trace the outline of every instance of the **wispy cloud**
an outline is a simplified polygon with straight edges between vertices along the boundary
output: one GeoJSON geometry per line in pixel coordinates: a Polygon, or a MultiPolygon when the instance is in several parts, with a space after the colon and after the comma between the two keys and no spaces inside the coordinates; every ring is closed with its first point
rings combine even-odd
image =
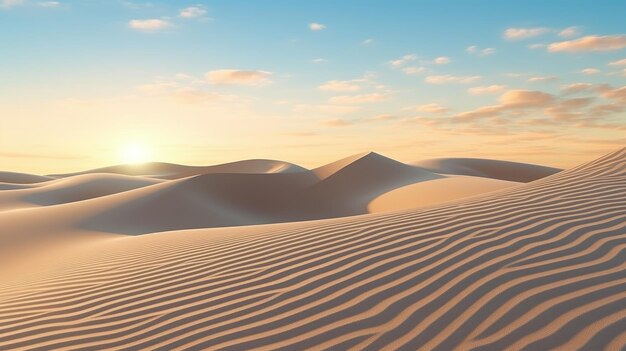
{"type": "Polygon", "coordinates": [[[273,73],[266,71],[247,70],[229,69],[222,69],[220,70],[214,70],[206,73],[205,77],[209,83],[219,85],[237,85],[256,86],[265,85],[271,83],[270,77],[273,73]]]}
{"type": "Polygon", "coordinates": [[[579,27],[575,26],[571,26],[561,30],[558,34],[560,37],[569,38],[579,36],[581,32],[581,30],[579,27]]]}
{"type": "Polygon", "coordinates": [[[496,94],[504,91],[505,87],[504,85],[491,85],[487,86],[481,86],[473,87],[468,89],[468,93],[472,95],[473,95],[496,94]]]}
{"type": "Polygon", "coordinates": [[[148,19],[140,20],[136,19],[135,20],[131,20],[128,24],[130,28],[141,31],[146,32],[154,32],[162,30],[171,27],[171,23],[169,21],[162,19],[148,19]]]}
{"type": "Polygon", "coordinates": [[[316,64],[320,64],[328,62],[328,60],[323,58],[317,58],[310,61],[316,64]]]}
{"type": "Polygon", "coordinates": [[[592,75],[600,73],[600,70],[595,68],[586,68],[582,70],[581,69],[581,73],[587,75],[592,75]]]}
{"type": "Polygon", "coordinates": [[[8,8],[16,6],[22,5],[26,2],[23,0],[0,0],[0,8],[8,8]]]}
{"type": "Polygon", "coordinates": [[[326,25],[319,23],[314,22],[309,24],[309,29],[313,31],[320,31],[326,29],[326,25]]]}
{"type": "Polygon", "coordinates": [[[324,91],[357,91],[361,89],[361,87],[358,80],[343,81],[337,80],[331,80],[319,86],[318,89],[324,91]]]}
{"type": "Polygon", "coordinates": [[[626,66],[626,58],[624,59],[618,60],[608,63],[609,66],[626,66]]]}
{"type": "Polygon", "coordinates": [[[546,33],[550,31],[550,28],[538,27],[532,28],[509,28],[505,30],[503,35],[505,39],[510,40],[521,40],[530,38],[538,36],[546,33]]]}
{"type": "Polygon", "coordinates": [[[578,39],[553,43],[548,46],[548,52],[582,52],[605,51],[615,51],[626,47],[626,35],[610,35],[604,36],[590,35],[578,39]]]}
{"type": "Polygon", "coordinates": [[[330,97],[329,102],[336,104],[356,104],[371,103],[383,101],[387,100],[389,98],[389,94],[375,93],[371,93],[369,94],[351,95],[330,97]]]}
{"type": "Polygon", "coordinates": [[[199,4],[199,5],[190,6],[182,9],[179,12],[179,16],[183,18],[198,18],[205,17],[207,13],[207,8],[203,5],[199,4]]]}
{"type": "Polygon", "coordinates": [[[554,76],[533,76],[529,78],[528,79],[527,81],[531,83],[540,83],[553,82],[558,80],[558,77],[554,76]]]}
{"type": "Polygon", "coordinates": [[[402,68],[402,70],[405,74],[410,75],[415,75],[424,73],[427,69],[425,67],[417,66],[408,66],[410,67],[406,67],[402,68]]]}
{"type": "Polygon", "coordinates": [[[474,82],[482,78],[479,76],[454,76],[449,74],[447,75],[433,75],[425,77],[425,82],[432,84],[436,84],[457,83],[466,84],[474,82]]]}
{"type": "Polygon", "coordinates": [[[349,121],[344,119],[334,118],[332,119],[321,120],[321,124],[322,124],[326,126],[333,127],[343,127],[348,126],[353,124],[349,121]]]}
{"type": "Polygon", "coordinates": [[[361,45],[369,45],[373,44],[375,40],[373,38],[369,38],[364,40],[361,42],[361,45]]]}
{"type": "Polygon", "coordinates": [[[395,60],[392,60],[388,63],[394,68],[399,68],[405,65],[410,62],[415,61],[418,57],[414,54],[407,54],[395,60]]]}
{"type": "Polygon", "coordinates": [[[431,103],[427,104],[419,105],[418,106],[407,108],[406,110],[412,111],[429,113],[436,114],[440,114],[445,113],[449,111],[449,108],[447,108],[436,103],[431,103]]]}
{"type": "Polygon", "coordinates": [[[482,56],[488,56],[493,55],[496,51],[496,49],[492,48],[485,48],[481,49],[477,46],[473,45],[466,48],[466,52],[473,55],[482,56]]]}
{"type": "Polygon", "coordinates": [[[441,57],[437,57],[434,61],[435,64],[439,65],[443,65],[447,64],[451,62],[451,59],[448,57],[443,56],[441,57]]]}

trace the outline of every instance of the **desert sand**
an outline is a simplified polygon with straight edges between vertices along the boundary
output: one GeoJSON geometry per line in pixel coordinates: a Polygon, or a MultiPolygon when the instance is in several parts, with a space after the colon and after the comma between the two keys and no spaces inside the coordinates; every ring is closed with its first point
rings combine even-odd
{"type": "Polygon", "coordinates": [[[161,163],[110,167],[76,173],[45,176],[0,172],[0,350],[141,350],[145,349],[272,350],[379,350],[384,349],[423,350],[621,350],[626,344],[626,148],[568,170],[502,161],[471,159],[437,159],[405,164],[375,153],[358,154],[312,170],[283,161],[250,160],[203,168],[161,163]]]}

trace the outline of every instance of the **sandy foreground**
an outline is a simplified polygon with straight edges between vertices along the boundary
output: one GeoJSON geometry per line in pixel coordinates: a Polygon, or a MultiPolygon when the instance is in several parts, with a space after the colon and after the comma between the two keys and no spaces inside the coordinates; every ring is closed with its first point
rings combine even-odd
{"type": "Polygon", "coordinates": [[[145,349],[236,350],[384,350],[554,350],[620,350],[626,348],[626,148],[566,171],[545,167],[498,161],[470,159],[437,159],[407,165],[374,153],[359,154],[310,171],[281,161],[253,160],[203,168],[159,163],[136,166],[118,166],[77,173],[39,176],[0,171],[0,350],[141,350],[145,349]]]}

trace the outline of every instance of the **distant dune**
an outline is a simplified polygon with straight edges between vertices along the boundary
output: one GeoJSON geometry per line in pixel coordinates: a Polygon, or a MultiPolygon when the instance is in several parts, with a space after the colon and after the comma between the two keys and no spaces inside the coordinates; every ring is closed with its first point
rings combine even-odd
{"type": "Polygon", "coordinates": [[[195,175],[219,173],[287,173],[308,171],[304,168],[287,162],[271,160],[255,159],[257,160],[247,160],[211,166],[190,166],[156,162],[140,164],[120,165],[73,173],[50,175],[55,178],[68,177],[82,174],[99,173],[110,173],[137,176],[147,176],[155,178],[170,179],[177,179],[195,175]]]}
{"type": "Polygon", "coordinates": [[[539,179],[560,172],[561,169],[537,165],[506,161],[471,158],[440,158],[420,161],[413,164],[436,173],[482,177],[525,183],[539,179]]]}
{"type": "Polygon", "coordinates": [[[0,350],[46,350],[69,349],[102,350],[186,349],[229,350],[505,350],[620,350],[626,348],[626,148],[593,161],[558,173],[533,166],[491,161],[448,163],[424,163],[422,167],[407,165],[374,153],[356,155],[310,171],[296,166],[258,167],[197,174],[176,166],[155,172],[103,172],[108,174],[67,175],[29,188],[0,191],[0,244],[0,350]]]}
{"type": "Polygon", "coordinates": [[[51,177],[20,173],[4,171],[0,171],[0,183],[26,184],[38,183],[56,179],[51,177]]]}

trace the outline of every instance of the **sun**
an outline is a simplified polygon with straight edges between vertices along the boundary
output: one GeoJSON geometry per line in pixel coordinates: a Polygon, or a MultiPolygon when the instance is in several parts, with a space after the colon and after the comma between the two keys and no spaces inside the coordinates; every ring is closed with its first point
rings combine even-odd
{"type": "Polygon", "coordinates": [[[129,144],[124,146],[122,150],[122,159],[123,163],[128,164],[135,164],[144,163],[148,161],[148,149],[143,145],[136,143],[132,143],[134,144],[129,144]]]}

